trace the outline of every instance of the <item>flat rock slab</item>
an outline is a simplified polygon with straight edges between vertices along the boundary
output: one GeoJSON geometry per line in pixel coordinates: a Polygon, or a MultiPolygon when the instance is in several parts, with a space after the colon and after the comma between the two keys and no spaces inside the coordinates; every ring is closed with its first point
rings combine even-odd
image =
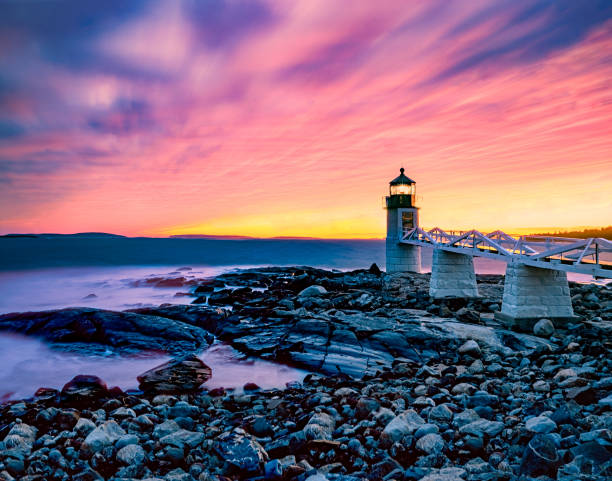
{"type": "Polygon", "coordinates": [[[120,312],[90,308],[69,308],[65,309],[35,312],[17,313],[0,315],[0,331],[8,331],[41,338],[48,342],[56,344],[81,343],[89,345],[109,346],[122,351],[131,352],[141,350],[158,350],[173,353],[183,353],[207,347],[213,338],[210,333],[203,329],[187,323],[156,315],[147,315],[130,312],[120,312]]]}
{"type": "Polygon", "coordinates": [[[520,351],[531,350],[551,343],[545,339],[488,326],[469,324],[433,316],[426,312],[412,309],[381,309],[371,312],[330,310],[316,313],[303,309],[293,311],[293,316],[278,318],[234,320],[230,317],[217,321],[217,335],[243,352],[279,362],[286,362],[310,370],[328,374],[343,373],[353,377],[361,377],[391,366],[396,358],[403,358],[421,362],[439,358],[442,352],[457,349],[468,340],[473,340],[486,352],[498,354],[504,356],[520,351]]]}

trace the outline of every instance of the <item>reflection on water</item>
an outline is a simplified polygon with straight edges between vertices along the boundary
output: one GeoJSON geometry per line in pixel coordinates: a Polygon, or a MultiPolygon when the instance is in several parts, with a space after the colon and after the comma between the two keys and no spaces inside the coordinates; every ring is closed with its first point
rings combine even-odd
{"type": "MultiPolygon", "coordinates": [[[[121,357],[83,356],[55,351],[40,341],[32,338],[12,334],[0,333],[0,402],[8,400],[29,397],[40,387],[50,387],[59,389],[77,374],[90,374],[98,376],[110,386],[118,386],[123,389],[134,389],[138,387],[136,376],[166,361],[170,358],[156,353],[121,357]]],[[[246,358],[226,344],[216,344],[198,356],[212,368],[213,376],[204,386],[210,389],[217,387],[234,388],[240,389],[248,382],[254,382],[263,388],[283,388],[288,381],[301,381],[306,373],[297,369],[260,360],[246,358]]]]}

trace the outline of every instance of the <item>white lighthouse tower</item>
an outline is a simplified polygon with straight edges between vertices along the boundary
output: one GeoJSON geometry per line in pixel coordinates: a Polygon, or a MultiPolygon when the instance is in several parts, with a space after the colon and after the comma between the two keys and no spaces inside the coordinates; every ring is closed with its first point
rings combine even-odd
{"type": "Polygon", "coordinates": [[[413,246],[399,243],[404,233],[418,226],[418,209],[415,205],[416,182],[404,175],[404,168],[400,168],[400,175],[390,182],[389,196],[386,197],[385,205],[387,212],[386,262],[386,273],[399,272],[421,272],[421,250],[419,246],[413,246]]]}

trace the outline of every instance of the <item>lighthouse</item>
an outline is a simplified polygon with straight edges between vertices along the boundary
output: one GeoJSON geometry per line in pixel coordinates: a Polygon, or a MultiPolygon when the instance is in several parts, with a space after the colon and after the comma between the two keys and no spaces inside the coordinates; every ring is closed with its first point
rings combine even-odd
{"type": "Polygon", "coordinates": [[[405,233],[418,226],[418,209],[415,204],[416,183],[404,174],[404,168],[401,168],[399,176],[389,182],[389,195],[385,199],[385,207],[387,211],[386,263],[386,273],[399,272],[421,272],[421,252],[420,247],[399,243],[405,233]]]}

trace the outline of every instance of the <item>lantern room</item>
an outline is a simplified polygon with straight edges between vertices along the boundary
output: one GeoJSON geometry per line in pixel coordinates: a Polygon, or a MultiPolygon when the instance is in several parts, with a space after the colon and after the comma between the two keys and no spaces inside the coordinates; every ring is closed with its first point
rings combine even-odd
{"type": "Polygon", "coordinates": [[[394,179],[389,184],[389,191],[390,195],[386,198],[386,207],[389,208],[410,207],[414,207],[416,187],[416,183],[404,174],[404,168],[400,168],[400,175],[394,179]]]}

